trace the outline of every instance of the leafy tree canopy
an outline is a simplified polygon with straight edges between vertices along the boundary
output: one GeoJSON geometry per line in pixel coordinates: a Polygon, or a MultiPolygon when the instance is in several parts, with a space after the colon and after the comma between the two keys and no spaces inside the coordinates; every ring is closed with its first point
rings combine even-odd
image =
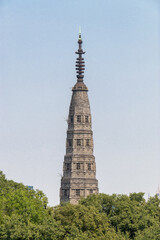
{"type": "Polygon", "coordinates": [[[157,196],[149,198],[148,202],[144,198],[144,193],[131,193],[130,196],[113,194],[112,196],[105,194],[91,195],[84,199],[81,199],[78,205],[73,205],[69,203],[59,205],[53,208],[48,206],[48,199],[42,191],[30,189],[22,184],[6,179],[4,174],[0,171],[0,240],[66,240],[86,240],[90,239],[105,240],[127,240],[131,239],[140,240],[160,240],[160,200],[157,196]]]}

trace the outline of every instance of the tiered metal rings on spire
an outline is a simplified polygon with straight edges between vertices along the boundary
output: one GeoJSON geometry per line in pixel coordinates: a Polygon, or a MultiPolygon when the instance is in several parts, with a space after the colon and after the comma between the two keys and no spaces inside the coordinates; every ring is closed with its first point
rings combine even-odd
{"type": "Polygon", "coordinates": [[[85,53],[82,48],[82,41],[81,34],[81,30],[79,30],[79,36],[78,40],[79,48],[77,52],[74,52],[79,55],[77,59],[76,60],[76,65],[77,81],[79,82],[83,82],[83,77],[85,76],[83,75],[85,68],[85,62],[83,56],[82,58],[83,53],[84,55],[85,53]]]}

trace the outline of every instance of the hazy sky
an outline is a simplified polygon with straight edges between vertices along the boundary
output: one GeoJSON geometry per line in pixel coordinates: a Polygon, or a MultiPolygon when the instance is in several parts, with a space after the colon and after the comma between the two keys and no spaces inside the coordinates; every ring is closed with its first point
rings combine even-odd
{"type": "Polygon", "coordinates": [[[66,0],[13,0],[0,0],[0,169],[5,173],[6,177],[44,191],[48,198],[51,206],[59,203],[59,196],[60,180],[65,152],[65,146],[67,125],[66,121],[72,92],[71,89],[76,81],[75,65],[79,24],[81,25],[86,67],[84,80],[89,89],[89,96],[92,115],[94,139],[94,154],[96,158],[97,170],[97,176],[100,192],[111,194],[115,193],[144,192],[154,194],[160,182],[160,47],[160,0],[66,0]]]}

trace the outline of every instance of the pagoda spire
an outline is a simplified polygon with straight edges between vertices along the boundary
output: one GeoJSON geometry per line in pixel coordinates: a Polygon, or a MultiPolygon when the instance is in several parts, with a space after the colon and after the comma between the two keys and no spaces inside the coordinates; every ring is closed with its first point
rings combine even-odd
{"type": "Polygon", "coordinates": [[[78,56],[76,61],[77,79],[76,83],[72,89],[72,96],[70,104],[68,119],[67,121],[68,125],[66,141],[66,153],[64,157],[63,170],[63,174],[61,179],[60,198],[60,202],[69,202],[72,204],[78,204],[81,197],[86,197],[92,194],[97,194],[99,191],[98,186],[98,182],[96,178],[96,165],[95,158],[93,152],[93,142],[92,121],[89,101],[88,96],[88,89],[83,81],[84,65],[84,60],[82,57],[84,53],[82,47],[81,29],[80,28],[78,42],[79,47],[76,53],[78,56]]]}
{"type": "Polygon", "coordinates": [[[78,44],[78,50],[75,52],[78,56],[76,60],[76,70],[77,76],[76,74],[77,78],[77,81],[75,85],[72,89],[74,91],[88,91],[88,89],[84,83],[83,80],[84,77],[85,63],[83,56],[84,53],[85,55],[85,53],[82,48],[82,43],[83,43],[81,35],[81,27],[79,27],[79,31],[78,44]]]}
{"type": "Polygon", "coordinates": [[[83,56],[82,58],[83,53],[84,55],[85,53],[82,48],[82,44],[83,42],[81,36],[81,27],[79,27],[79,34],[78,43],[79,47],[77,51],[78,52],[75,52],[78,56],[76,60],[76,68],[77,78],[77,82],[83,82],[84,75],[83,75],[85,68],[85,62],[83,56]]]}

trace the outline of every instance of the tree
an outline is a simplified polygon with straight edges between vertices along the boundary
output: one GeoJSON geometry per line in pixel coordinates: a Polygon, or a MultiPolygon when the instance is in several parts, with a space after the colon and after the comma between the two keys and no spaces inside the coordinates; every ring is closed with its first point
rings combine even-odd
{"type": "Polygon", "coordinates": [[[90,239],[103,240],[128,240],[132,239],[137,240],[160,240],[160,200],[157,196],[153,197],[146,201],[143,193],[131,193],[129,196],[125,195],[118,195],[114,194],[110,196],[106,194],[91,195],[86,198],[81,199],[78,205],[73,205],[69,203],[59,205],[54,208],[47,206],[48,200],[44,193],[42,191],[29,189],[21,183],[17,183],[11,180],[7,180],[2,172],[0,172],[0,240],[86,240],[90,239]]]}
{"type": "Polygon", "coordinates": [[[110,226],[109,221],[105,213],[99,213],[99,211],[93,206],[87,206],[87,207],[81,204],[77,205],[73,205],[69,203],[68,203],[61,206],[58,206],[56,210],[54,212],[54,218],[56,221],[60,221],[62,226],[63,226],[65,231],[64,235],[62,239],[109,239],[107,240],[114,239],[125,239],[121,236],[117,237],[114,229],[110,226]]]}
{"type": "Polygon", "coordinates": [[[148,228],[152,226],[158,221],[160,221],[160,202],[157,197],[151,198],[147,203],[144,198],[144,193],[133,193],[128,196],[126,195],[118,195],[114,194],[111,196],[104,194],[94,195],[80,201],[80,204],[87,206],[95,206],[99,212],[105,213],[110,221],[111,224],[115,229],[117,233],[119,231],[126,236],[128,235],[130,239],[134,239],[134,238],[139,231],[141,232],[148,228]]]}

